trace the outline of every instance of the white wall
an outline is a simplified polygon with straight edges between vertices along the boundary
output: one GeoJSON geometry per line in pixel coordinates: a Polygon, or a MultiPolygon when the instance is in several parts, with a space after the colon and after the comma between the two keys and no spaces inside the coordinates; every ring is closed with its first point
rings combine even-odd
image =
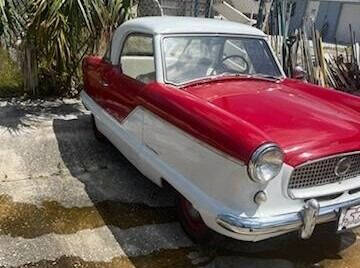
{"type": "Polygon", "coordinates": [[[338,24],[338,26],[336,34],[338,42],[344,42],[348,43],[350,40],[349,24],[352,24],[353,31],[357,32],[356,33],[356,37],[358,42],[360,41],[360,4],[343,3],[343,7],[340,16],[338,24]]]}
{"type": "Polygon", "coordinates": [[[309,1],[307,7],[306,11],[305,16],[314,20],[315,22],[317,15],[320,4],[320,1],[309,1]]]}

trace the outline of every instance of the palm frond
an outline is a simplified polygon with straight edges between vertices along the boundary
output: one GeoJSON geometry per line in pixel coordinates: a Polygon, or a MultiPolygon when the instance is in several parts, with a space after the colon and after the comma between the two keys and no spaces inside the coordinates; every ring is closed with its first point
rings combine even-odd
{"type": "Polygon", "coordinates": [[[23,39],[27,45],[31,47],[39,66],[51,74],[51,76],[64,78],[69,83],[74,75],[78,75],[79,71],[79,64],[86,53],[96,53],[104,44],[108,42],[115,28],[125,21],[130,7],[130,0],[26,0],[0,0],[0,30],[2,25],[5,25],[3,32],[9,40],[23,39]]]}

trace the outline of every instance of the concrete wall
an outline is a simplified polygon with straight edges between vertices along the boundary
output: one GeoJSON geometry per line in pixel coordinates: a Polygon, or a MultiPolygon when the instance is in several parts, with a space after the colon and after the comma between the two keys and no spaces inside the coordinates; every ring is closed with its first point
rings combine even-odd
{"type": "Polygon", "coordinates": [[[312,18],[315,23],[316,29],[322,33],[323,39],[325,42],[334,43],[336,41],[341,44],[348,44],[350,41],[349,24],[352,24],[353,28],[356,32],[357,40],[360,41],[360,0],[297,0],[293,0],[297,3],[296,12],[292,18],[290,29],[292,31],[302,26],[304,16],[312,18]],[[300,9],[297,9],[299,5],[300,9]]]}
{"type": "Polygon", "coordinates": [[[301,27],[303,19],[305,15],[308,5],[308,1],[304,0],[299,0],[301,1],[295,1],[294,6],[294,13],[292,14],[290,27],[289,28],[290,32],[292,32],[301,27]]]}
{"type": "Polygon", "coordinates": [[[315,26],[321,33],[324,41],[326,42],[330,42],[334,43],[335,41],[337,28],[342,5],[342,3],[333,1],[335,2],[322,1],[320,3],[315,22],[315,26]]]}
{"type": "Polygon", "coordinates": [[[342,43],[349,43],[350,41],[350,37],[349,24],[353,25],[352,26],[352,30],[356,32],[357,41],[360,42],[360,4],[356,4],[344,3],[342,7],[342,9],[336,33],[337,40],[342,43]]]}

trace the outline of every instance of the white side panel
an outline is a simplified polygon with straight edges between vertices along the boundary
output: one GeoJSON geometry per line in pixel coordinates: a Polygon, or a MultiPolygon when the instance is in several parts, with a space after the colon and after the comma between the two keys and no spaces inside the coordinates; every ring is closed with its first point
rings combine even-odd
{"type": "Polygon", "coordinates": [[[117,120],[110,115],[90,98],[83,90],[81,96],[82,100],[87,108],[93,113],[98,130],[106,136],[128,159],[131,162],[136,166],[137,166],[139,162],[137,157],[138,153],[142,150],[141,145],[142,147],[142,136],[144,113],[140,107],[135,109],[124,122],[123,124],[119,124],[117,120]]]}
{"type": "MultiPolygon", "coordinates": [[[[196,141],[185,133],[149,112],[146,112],[144,122],[144,144],[151,148],[157,153],[158,157],[177,172],[181,174],[188,179],[195,185],[208,194],[214,196],[217,191],[218,201],[222,201],[228,193],[219,194],[220,191],[224,191],[227,187],[220,187],[230,178],[235,178],[239,182],[241,181],[240,174],[244,173],[244,168],[243,164],[233,162],[196,141]]],[[[231,199],[235,208],[237,201],[231,199]]],[[[238,183],[239,187],[241,183],[238,183]]]]}
{"type": "MultiPolygon", "coordinates": [[[[283,171],[272,181],[267,185],[261,185],[250,180],[247,174],[247,166],[230,158],[197,140],[153,114],[145,110],[144,113],[144,144],[157,153],[157,157],[167,165],[186,178],[190,183],[208,196],[212,200],[218,202],[222,208],[223,212],[227,210],[235,214],[250,217],[256,217],[269,215],[273,215],[275,211],[279,214],[300,210],[302,201],[292,200],[284,195],[287,191],[284,178],[288,177],[293,169],[285,164],[283,171]],[[253,200],[256,193],[261,190],[265,190],[268,194],[268,202],[259,207],[253,200]]],[[[196,196],[191,196],[185,188],[183,192],[177,188],[185,197],[191,201],[196,208],[200,210],[204,209],[204,204],[196,202],[196,196]]],[[[175,182],[172,178],[164,177],[173,186],[175,182]]]]}
{"type": "Polygon", "coordinates": [[[124,130],[126,130],[129,135],[134,136],[136,144],[140,144],[142,143],[143,135],[144,112],[144,111],[141,107],[137,107],[135,110],[130,113],[126,120],[121,125],[124,130]]]}

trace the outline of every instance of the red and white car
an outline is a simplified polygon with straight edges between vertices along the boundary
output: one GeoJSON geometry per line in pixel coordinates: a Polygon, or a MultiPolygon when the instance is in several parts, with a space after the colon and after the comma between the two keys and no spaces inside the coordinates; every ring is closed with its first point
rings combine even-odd
{"type": "Polygon", "coordinates": [[[237,23],[208,19],[173,17],[148,17],[128,21],[117,29],[105,57],[87,57],[83,64],[85,89],[81,94],[84,105],[93,113],[95,132],[98,137],[106,136],[143,174],[159,186],[169,185],[179,193],[178,211],[182,225],[190,236],[199,242],[209,237],[210,229],[238,240],[257,241],[297,230],[303,239],[312,236],[315,225],[338,220],[338,230],[350,229],[360,224],[360,118],[360,98],[329,89],[286,78],[263,33],[257,29],[237,23]]]}

